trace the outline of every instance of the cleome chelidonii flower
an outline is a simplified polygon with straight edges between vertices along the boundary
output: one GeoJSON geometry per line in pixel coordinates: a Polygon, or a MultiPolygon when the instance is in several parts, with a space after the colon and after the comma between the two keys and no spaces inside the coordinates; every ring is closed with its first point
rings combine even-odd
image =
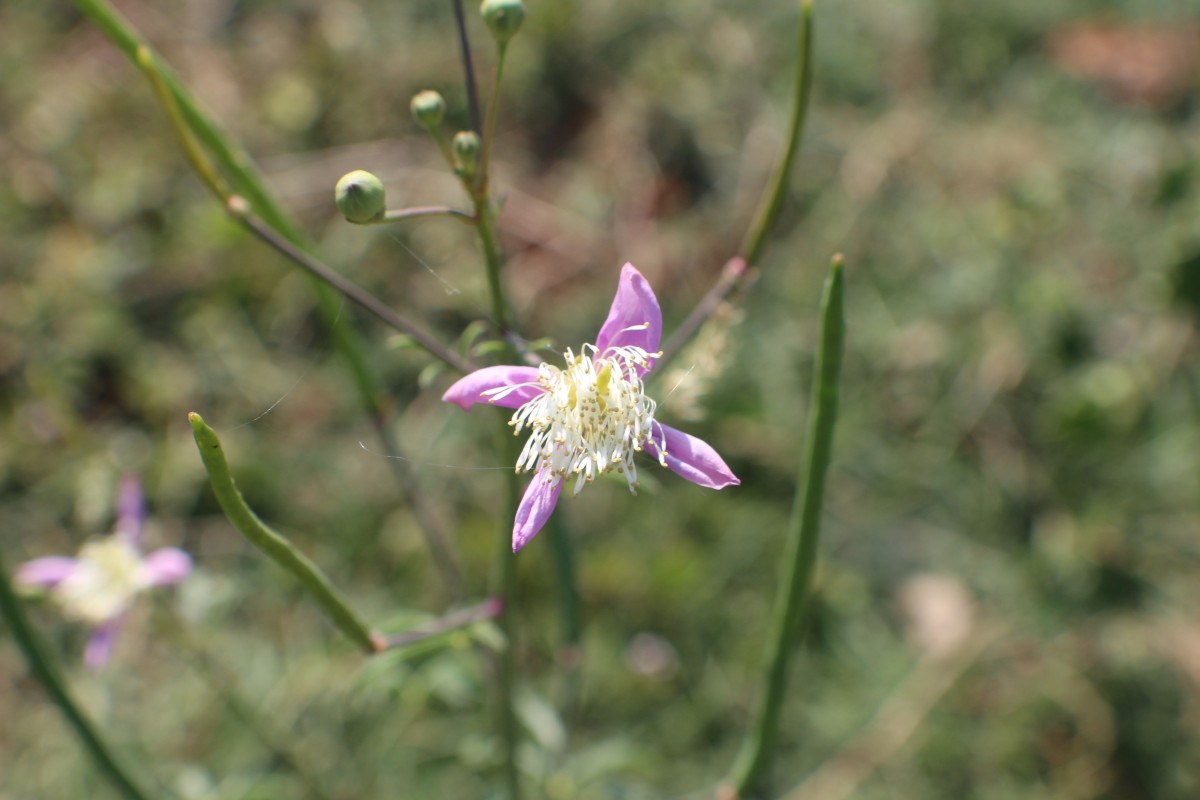
{"type": "Polygon", "coordinates": [[[90,625],[91,633],[84,654],[85,665],[96,669],[107,662],[126,613],[135,597],[147,588],[180,583],[192,569],[192,559],[184,552],[175,548],[162,548],[143,557],[140,547],[144,515],[141,487],[136,477],[128,476],[122,480],[119,495],[116,528],[112,535],[96,538],[84,544],[76,557],[50,556],[35,559],[21,565],[16,572],[17,584],[28,590],[41,590],[47,592],[66,616],[90,625]]]}
{"type": "Polygon", "coordinates": [[[458,380],[442,398],[467,410],[478,402],[516,409],[509,423],[517,436],[528,430],[528,438],[517,462],[516,471],[536,473],[518,508],[513,530],[513,551],[518,551],[540,531],[554,509],[566,480],[573,479],[574,494],[603,473],[619,472],[635,494],[638,476],[634,455],[643,451],[667,468],[698,485],[718,489],[741,483],[720,457],[707,443],[655,420],[657,403],[646,395],[643,380],[661,354],[658,349],[662,330],[661,310],[648,281],[630,264],[625,264],[609,314],[594,343],[584,344],[578,351],[566,350],[564,366],[497,366],[480,369],[458,380]]]}

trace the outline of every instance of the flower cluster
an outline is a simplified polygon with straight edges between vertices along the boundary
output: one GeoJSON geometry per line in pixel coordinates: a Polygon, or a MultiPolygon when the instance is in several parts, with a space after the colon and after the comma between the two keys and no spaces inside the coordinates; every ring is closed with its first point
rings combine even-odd
{"type": "Polygon", "coordinates": [[[564,353],[565,366],[496,366],[478,370],[458,380],[442,398],[467,410],[478,402],[516,409],[510,421],[516,435],[528,430],[529,436],[516,464],[517,472],[535,472],[519,506],[513,529],[513,551],[519,551],[541,530],[555,507],[566,479],[574,477],[574,494],[603,473],[619,472],[636,495],[637,473],[634,455],[643,451],[667,468],[698,485],[716,489],[741,483],[715,451],[705,442],[655,420],[657,403],[646,395],[643,380],[661,354],[662,314],[649,282],[630,264],[625,264],[611,309],[594,342],[564,353]]]}

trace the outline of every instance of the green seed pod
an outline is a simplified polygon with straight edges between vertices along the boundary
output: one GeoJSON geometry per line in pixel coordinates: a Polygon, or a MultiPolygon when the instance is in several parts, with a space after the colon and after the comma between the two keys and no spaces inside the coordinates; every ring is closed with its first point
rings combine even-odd
{"type": "Polygon", "coordinates": [[[357,224],[369,224],[382,218],[386,211],[386,198],[384,186],[376,176],[363,170],[355,170],[343,176],[338,182],[335,189],[335,203],[347,221],[357,224]]]}
{"type": "Polygon", "coordinates": [[[424,90],[415,95],[411,102],[411,110],[414,118],[421,127],[432,133],[436,131],[442,124],[445,112],[445,102],[443,98],[438,92],[431,90],[424,90]]]}
{"type": "Polygon", "coordinates": [[[473,174],[477,165],[480,146],[480,140],[477,134],[472,131],[461,131],[453,136],[452,145],[459,170],[466,175],[473,174]]]}
{"type": "Polygon", "coordinates": [[[525,10],[522,0],[483,0],[480,10],[486,24],[495,40],[502,45],[508,42],[521,26],[525,18],[525,10]]]}

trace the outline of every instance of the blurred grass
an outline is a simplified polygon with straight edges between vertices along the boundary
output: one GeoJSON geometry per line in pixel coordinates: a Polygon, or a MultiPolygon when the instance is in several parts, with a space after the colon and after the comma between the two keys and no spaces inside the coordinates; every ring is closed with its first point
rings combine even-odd
{"type": "MultiPolygon", "coordinates": [[[[552,554],[544,541],[521,553],[521,662],[533,735],[523,759],[534,797],[664,797],[710,788],[732,759],[753,701],[802,427],[822,268],[835,249],[847,254],[849,335],[842,410],[815,611],[784,716],[781,791],[833,756],[936,648],[926,632],[1001,623],[1007,631],[936,705],[912,740],[858,785],[856,797],[1189,798],[1200,792],[1200,538],[1200,379],[1196,368],[1200,289],[1200,126],[1195,61],[1169,59],[1171,35],[1196,36],[1200,15],[1184,2],[818,3],[815,96],[795,187],[708,394],[696,402],[683,384],[661,407],[722,451],[744,485],[710,494],[647,466],[638,498],[603,482],[562,507],[577,542],[584,620],[579,702],[564,740],[548,713],[569,691],[552,554]],[[913,593],[931,573],[970,592],[913,593]],[[1140,50],[1128,42],[1148,30],[1160,37],[1140,50]],[[1112,75],[1132,63],[1142,83],[1112,75]]],[[[362,664],[278,570],[244,548],[207,491],[185,418],[196,409],[220,432],[248,500],[326,570],[373,622],[410,609],[441,611],[447,601],[385,462],[358,447],[374,439],[301,276],[226,220],[186,169],[142,77],[65,5],[17,1],[0,7],[0,169],[0,543],[8,561],[68,551],[108,526],[118,473],[141,472],[153,507],[152,538],[193,552],[201,569],[165,610],[138,609],[107,672],[71,674],[77,691],[114,741],[184,797],[304,797],[304,783],[245,727],[164,629],[177,614],[331,797],[486,796],[494,756],[478,659],[467,645],[436,656],[362,664]]],[[[670,328],[704,292],[740,239],[786,122],[794,4],[533,2],[527,27],[512,46],[496,164],[513,295],[529,332],[574,347],[598,329],[623,260],[633,260],[656,285],[670,328]]],[[[408,100],[419,88],[441,89],[460,125],[465,115],[444,2],[120,4],[256,157],[332,263],[400,308],[422,314],[450,340],[488,307],[478,255],[460,225],[440,220],[378,232],[339,223],[330,198],[338,175],[361,166],[382,175],[394,204],[458,201],[431,145],[408,119],[408,100]]],[[[374,345],[373,358],[400,411],[395,430],[456,541],[471,586],[484,587],[500,487],[486,410],[465,416],[416,383],[426,362],[347,306],[374,345]]],[[[6,637],[0,642],[1,718],[0,798],[108,796],[6,637]]],[[[69,663],[79,654],[82,634],[42,607],[34,615],[69,663]]]]}

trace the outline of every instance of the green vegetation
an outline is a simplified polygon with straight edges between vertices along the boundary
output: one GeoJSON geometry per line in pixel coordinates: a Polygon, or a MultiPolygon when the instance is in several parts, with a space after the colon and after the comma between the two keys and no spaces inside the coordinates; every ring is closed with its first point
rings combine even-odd
{"type": "MultiPolygon", "coordinates": [[[[1195,9],[1185,2],[817,2],[812,102],[791,188],[753,282],[655,380],[663,417],[714,444],[743,482],[739,488],[709,493],[644,462],[638,496],[607,480],[560,505],[554,524],[516,558],[513,646],[523,785],[529,798],[711,797],[754,722],[808,409],[822,283],[832,253],[845,253],[846,351],[815,588],[781,714],[771,797],[1187,800],[1200,794],[1200,195],[1200,122],[1195,9]]],[[[150,546],[179,545],[195,556],[196,573],[160,601],[133,608],[111,664],[96,674],[79,666],[85,633],[41,603],[24,607],[90,721],[147,782],[182,798],[486,797],[500,785],[501,756],[480,641],[504,647],[496,628],[456,632],[366,658],[332,627],[298,582],[247,544],[223,515],[198,455],[187,413],[197,411],[220,436],[245,502],[326,574],[352,607],[380,631],[407,631],[486,596],[511,462],[494,454],[495,414],[461,412],[438,399],[455,374],[350,302],[318,303],[307,277],[231,218],[190,169],[152,88],[137,69],[67,3],[16,2],[0,6],[0,401],[0,540],[4,563],[73,550],[111,526],[117,478],[133,471],[145,480],[150,546]],[[326,313],[358,330],[364,365],[384,389],[375,420],[326,323],[326,313]],[[450,542],[462,584],[426,543],[431,524],[450,542]],[[377,423],[406,460],[386,459],[377,423]]],[[[521,31],[507,47],[494,146],[487,150],[509,297],[524,334],[564,347],[587,339],[603,321],[621,263],[632,260],[654,284],[672,332],[742,243],[790,122],[797,3],[529,1],[521,31]]],[[[332,202],[338,177],[364,167],[381,178],[391,207],[467,208],[443,151],[410,116],[414,93],[434,89],[444,97],[447,137],[470,127],[449,2],[121,4],[163,59],[257,162],[324,262],[482,362],[471,322],[498,315],[471,226],[440,218],[349,226],[332,202]]],[[[9,630],[0,635],[0,797],[116,798],[27,667],[9,630]]],[[[468,19],[483,93],[497,64],[486,26],[473,12],[468,19]]]]}

